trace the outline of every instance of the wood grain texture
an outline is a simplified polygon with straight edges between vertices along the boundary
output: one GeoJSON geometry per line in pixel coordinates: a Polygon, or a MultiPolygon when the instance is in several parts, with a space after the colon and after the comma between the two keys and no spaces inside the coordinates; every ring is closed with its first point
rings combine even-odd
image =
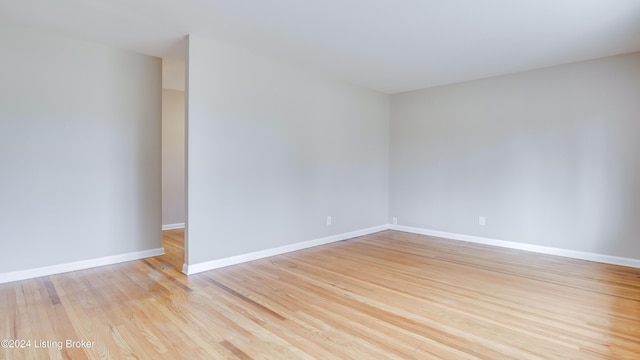
{"type": "Polygon", "coordinates": [[[0,285],[0,339],[32,340],[30,348],[0,350],[0,359],[430,359],[637,359],[640,353],[640,270],[392,231],[388,231],[186,277],[179,270],[182,265],[182,229],[163,232],[167,255],[116,265],[0,285]],[[34,341],[64,341],[68,339],[94,342],[93,348],[34,348],[34,341]]]}

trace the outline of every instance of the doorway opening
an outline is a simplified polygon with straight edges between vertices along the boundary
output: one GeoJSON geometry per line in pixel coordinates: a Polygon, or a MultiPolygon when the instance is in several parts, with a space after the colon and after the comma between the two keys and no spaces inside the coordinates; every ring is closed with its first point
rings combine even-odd
{"type": "Polygon", "coordinates": [[[186,261],[186,239],[185,234],[186,212],[186,111],[185,85],[186,65],[184,59],[178,56],[163,58],[162,64],[162,218],[162,240],[165,253],[161,260],[171,265],[176,271],[181,272],[186,261]]]}

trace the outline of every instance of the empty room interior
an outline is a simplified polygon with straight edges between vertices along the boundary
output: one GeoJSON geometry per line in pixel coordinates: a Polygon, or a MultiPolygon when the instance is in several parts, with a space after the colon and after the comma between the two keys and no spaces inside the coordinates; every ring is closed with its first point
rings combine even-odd
{"type": "Polygon", "coordinates": [[[639,359],[640,348],[640,0],[444,1],[146,0],[6,0],[0,8],[0,359],[639,359]]]}

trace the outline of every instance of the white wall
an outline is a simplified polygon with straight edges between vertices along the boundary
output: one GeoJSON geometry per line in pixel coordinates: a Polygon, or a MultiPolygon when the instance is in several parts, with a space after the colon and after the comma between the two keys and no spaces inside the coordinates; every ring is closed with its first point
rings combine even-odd
{"type": "Polygon", "coordinates": [[[191,36],[189,44],[187,93],[188,97],[188,158],[187,162],[188,182],[188,264],[194,264],[385,224],[388,216],[388,96],[321,76],[226,45],[191,36]],[[325,224],[327,214],[334,218],[331,227],[325,224]]]}
{"type": "Polygon", "coordinates": [[[162,58],[162,87],[165,89],[169,89],[181,91],[185,92],[186,74],[186,65],[184,60],[171,58],[162,58]]]}
{"type": "Polygon", "coordinates": [[[401,225],[602,254],[640,259],[640,140],[640,53],[637,53],[395,95],[391,97],[391,188],[390,217],[397,217],[401,225]],[[478,226],[478,215],[486,216],[487,226],[478,226]]]}
{"type": "MultiPolygon", "coordinates": [[[[401,225],[640,259],[640,249],[634,236],[639,233],[640,199],[640,143],[635,139],[640,130],[640,54],[631,54],[391,96],[391,145],[389,141],[389,97],[226,45],[191,37],[189,46],[188,157],[189,264],[194,264],[385,224],[397,216],[401,225]],[[487,226],[477,225],[479,214],[487,217],[487,226]],[[334,218],[331,227],[325,224],[327,214],[334,218]]],[[[91,43],[0,24],[0,229],[0,274],[20,270],[160,248],[161,206],[161,77],[160,60],[91,43]]],[[[178,92],[166,91],[174,101],[185,100],[178,92]]]]}
{"type": "Polygon", "coordinates": [[[163,89],[162,94],[162,223],[164,227],[179,224],[184,224],[185,220],[185,109],[185,93],[182,91],[163,89]]]}
{"type": "Polygon", "coordinates": [[[161,247],[160,137],[161,133],[161,62],[157,59],[86,42],[0,24],[0,211],[0,273],[41,267],[153,249],[161,247]]]}

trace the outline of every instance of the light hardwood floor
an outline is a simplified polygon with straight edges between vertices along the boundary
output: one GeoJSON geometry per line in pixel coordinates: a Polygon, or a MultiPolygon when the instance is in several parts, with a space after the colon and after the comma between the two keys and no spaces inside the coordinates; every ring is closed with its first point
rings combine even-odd
{"type": "Polygon", "coordinates": [[[32,339],[30,349],[0,349],[0,359],[309,359],[474,359],[640,359],[640,270],[389,231],[186,277],[179,272],[181,231],[165,231],[168,255],[111,266],[0,285],[0,339],[32,339]],[[52,349],[34,348],[34,341],[64,341],[69,340],[95,341],[94,349],[52,349]]]}

